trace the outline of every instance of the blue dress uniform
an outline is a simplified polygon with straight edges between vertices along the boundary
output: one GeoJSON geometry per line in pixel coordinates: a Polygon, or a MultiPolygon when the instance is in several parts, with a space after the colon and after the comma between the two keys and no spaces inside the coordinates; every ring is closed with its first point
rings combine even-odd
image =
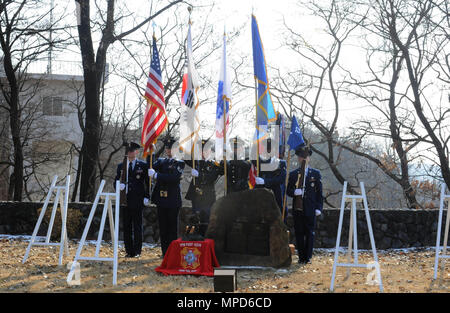
{"type": "Polygon", "coordinates": [[[178,231],[178,214],[182,204],[180,183],[185,164],[182,160],[178,160],[173,158],[158,158],[153,164],[153,168],[156,172],[156,182],[152,194],[151,200],[157,207],[161,243],[162,253],[165,254],[171,242],[177,239],[178,231]]]}
{"type": "MultiPolygon", "coordinates": [[[[227,194],[248,190],[249,188],[248,182],[249,172],[251,168],[251,162],[247,160],[240,159],[238,158],[239,152],[243,152],[242,148],[245,146],[245,142],[241,138],[235,137],[230,140],[230,146],[233,147],[233,158],[227,161],[227,175],[226,179],[227,187],[227,194]]],[[[223,160],[220,163],[221,168],[223,168],[223,160]]],[[[239,156],[242,157],[246,156],[243,154],[239,156]]]]}
{"type": "MultiPolygon", "coordinates": [[[[146,162],[135,159],[133,162],[129,163],[128,169],[128,178],[127,207],[122,207],[123,225],[125,248],[127,255],[131,257],[141,255],[143,236],[142,219],[144,203],[143,205],[144,198],[149,198],[148,187],[149,182],[148,171],[148,166],[146,162]]],[[[117,171],[115,181],[120,180],[121,177],[123,164],[121,163],[117,166],[117,171]]]]}
{"type": "MultiPolygon", "coordinates": [[[[297,245],[297,249],[299,254],[299,263],[308,263],[312,256],[314,238],[314,232],[316,220],[316,210],[322,211],[323,207],[323,201],[321,175],[319,170],[312,168],[306,168],[306,175],[303,199],[303,210],[293,209],[292,213],[294,221],[294,226],[297,245]]],[[[294,197],[294,193],[300,169],[297,169],[290,172],[288,182],[287,193],[290,197],[294,197]]]]}
{"type": "MultiPolygon", "coordinates": [[[[286,170],[286,162],[277,158],[273,158],[264,160],[260,157],[260,169],[262,164],[277,163],[277,168],[272,171],[264,171],[260,170],[259,177],[264,179],[264,185],[255,185],[255,188],[262,188],[264,187],[273,191],[277,203],[279,207],[281,212],[282,209],[284,186],[287,173],[286,170]]],[[[252,161],[256,168],[257,163],[256,161],[252,161]]]]}
{"type": "MultiPolygon", "coordinates": [[[[227,194],[234,192],[244,191],[249,189],[248,180],[249,172],[251,168],[251,163],[247,160],[231,160],[227,162],[227,194]]],[[[220,164],[223,165],[223,160],[220,164]]]]}
{"type": "MultiPolygon", "coordinates": [[[[198,172],[199,176],[195,178],[195,185],[193,178],[191,181],[187,192],[185,198],[192,201],[192,209],[200,214],[200,223],[209,223],[210,209],[216,199],[215,184],[218,179],[223,173],[223,167],[221,167],[219,163],[211,160],[200,160],[195,162],[195,168],[198,172]]],[[[186,161],[186,163],[192,168],[192,160],[186,161]]]]}

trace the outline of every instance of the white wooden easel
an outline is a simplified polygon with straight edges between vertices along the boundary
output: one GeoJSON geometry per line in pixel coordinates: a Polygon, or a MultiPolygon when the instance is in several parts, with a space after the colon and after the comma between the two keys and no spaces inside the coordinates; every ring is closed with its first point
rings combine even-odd
{"type": "Polygon", "coordinates": [[[377,278],[380,290],[380,292],[383,292],[383,287],[381,279],[380,268],[378,261],[375,245],[373,233],[364,186],[363,182],[360,183],[361,195],[347,195],[347,183],[345,180],[344,184],[341,205],[335,252],[332,273],[332,277],[330,291],[333,291],[337,267],[348,267],[347,275],[347,279],[350,274],[350,267],[369,268],[375,268],[377,278]],[[369,234],[374,261],[372,264],[362,264],[358,263],[357,229],[356,202],[361,202],[363,203],[369,234]],[[344,210],[346,202],[352,202],[352,206],[350,212],[349,235],[347,260],[348,258],[348,263],[338,263],[339,249],[343,220],[344,210]],[[354,261],[352,264],[351,261],[352,243],[353,243],[354,255],[354,261]]]}
{"type": "MultiPolygon", "coordinates": [[[[450,258],[450,255],[447,255],[447,247],[449,230],[450,218],[450,194],[445,194],[446,185],[444,183],[441,188],[440,205],[439,211],[438,226],[436,242],[436,250],[434,272],[434,279],[438,278],[437,277],[437,273],[439,264],[439,259],[445,259],[450,258]],[[442,227],[442,220],[444,208],[444,203],[446,200],[448,205],[447,209],[444,236],[444,240],[442,249],[442,253],[443,254],[439,255],[440,249],[441,251],[440,244],[441,235],[442,227]]],[[[442,262],[442,271],[444,268],[446,262],[442,262]]]]}
{"type": "Polygon", "coordinates": [[[104,193],[103,190],[105,184],[105,180],[102,180],[92,207],[85,227],[74,259],[69,273],[67,279],[67,283],[70,284],[79,260],[106,261],[113,262],[113,285],[117,285],[118,252],[119,224],[120,198],[120,182],[116,181],[116,193],[104,193]],[[105,196],[105,200],[100,227],[96,244],[95,257],[88,257],[80,256],[85,243],[87,235],[98,205],[101,196],[105,196]],[[99,257],[100,248],[103,235],[106,217],[108,213],[111,234],[111,238],[113,245],[113,258],[103,257],[99,257]],[[115,199],[115,213],[113,217],[111,202],[115,199]]]}
{"type": "Polygon", "coordinates": [[[70,174],[66,178],[66,182],[65,186],[56,186],[57,175],[55,175],[52,182],[40,214],[34,229],[33,233],[22,262],[25,263],[29,255],[32,245],[49,246],[60,246],[59,257],[59,265],[62,265],[63,253],[65,247],[66,255],[69,255],[67,231],[66,226],[69,194],[70,178],[70,174]],[[53,207],[45,241],[46,242],[36,242],[36,237],[52,195],[56,189],[56,195],[53,203],[53,207]],[[51,243],[50,240],[58,204],[58,202],[60,206],[62,223],[61,228],[61,238],[59,243],[51,243]]]}

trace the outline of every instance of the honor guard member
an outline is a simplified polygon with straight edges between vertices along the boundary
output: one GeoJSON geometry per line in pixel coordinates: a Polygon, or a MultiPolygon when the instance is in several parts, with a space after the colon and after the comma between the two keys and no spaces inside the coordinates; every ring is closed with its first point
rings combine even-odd
{"type": "Polygon", "coordinates": [[[153,162],[152,168],[148,170],[148,174],[155,182],[154,188],[152,194],[151,200],[157,207],[161,244],[162,256],[164,256],[171,242],[177,239],[178,223],[178,214],[182,205],[180,184],[181,178],[185,164],[182,160],[178,160],[172,157],[172,147],[175,141],[173,138],[166,138],[164,143],[166,158],[159,158],[153,162]]]}
{"type": "MultiPolygon", "coordinates": [[[[282,207],[283,197],[283,193],[286,176],[286,162],[283,160],[281,160],[275,156],[271,157],[270,155],[271,147],[271,138],[267,138],[267,146],[264,145],[264,142],[260,143],[260,155],[259,168],[260,166],[259,176],[255,178],[255,188],[266,188],[272,190],[275,196],[276,201],[279,207],[281,213],[282,207]],[[267,170],[263,169],[266,167],[270,168],[267,170]]],[[[257,164],[256,160],[252,161],[256,169],[257,164]]]]}
{"type": "Polygon", "coordinates": [[[201,226],[200,230],[200,235],[204,236],[206,232],[206,228],[209,221],[210,211],[211,207],[216,200],[215,185],[218,179],[223,173],[223,169],[218,162],[210,159],[211,148],[205,146],[209,140],[201,140],[202,155],[202,159],[194,162],[194,167],[191,160],[184,161],[192,168],[191,173],[193,177],[191,181],[187,192],[185,198],[192,201],[192,207],[195,213],[199,214],[201,226]]]}
{"type": "MultiPolygon", "coordinates": [[[[237,192],[249,189],[248,180],[249,172],[251,168],[251,163],[245,159],[244,146],[245,142],[237,137],[232,138],[230,143],[233,150],[233,155],[231,160],[227,161],[227,195],[233,192],[237,192]]],[[[223,160],[220,164],[223,165],[223,160]]]]}
{"type": "MultiPolygon", "coordinates": [[[[147,163],[136,158],[139,152],[140,145],[131,141],[127,149],[128,162],[127,184],[120,183],[120,190],[126,190],[127,198],[127,206],[122,209],[122,213],[124,236],[124,240],[126,253],[126,257],[140,257],[142,246],[143,237],[142,218],[144,205],[149,205],[149,197],[148,188],[149,180],[147,175],[148,167],[147,163]]],[[[117,173],[114,181],[120,180],[122,173],[122,167],[127,165],[120,163],[117,168],[117,173]]]]}
{"type": "Polygon", "coordinates": [[[319,170],[308,167],[309,160],[312,153],[305,139],[305,144],[298,147],[295,151],[300,165],[306,158],[306,166],[305,170],[306,176],[304,182],[304,188],[296,188],[300,168],[290,172],[288,181],[287,194],[291,197],[303,197],[303,210],[295,209],[295,205],[293,205],[293,211],[294,226],[298,252],[299,256],[299,263],[309,263],[312,256],[313,246],[314,241],[316,217],[321,214],[323,206],[323,201],[321,175],[319,170]]]}

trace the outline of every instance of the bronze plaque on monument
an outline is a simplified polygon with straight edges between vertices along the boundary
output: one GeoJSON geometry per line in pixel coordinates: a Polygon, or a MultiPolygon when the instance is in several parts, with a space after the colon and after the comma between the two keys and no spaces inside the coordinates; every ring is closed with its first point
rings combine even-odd
{"type": "Polygon", "coordinates": [[[274,195],[272,191],[265,188],[261,188],[239,192],[234,192],[216,200],[211,209],[210,223],[205,237],[215,240],[215,251],[220,265],[243,266],[260,266],[283,267],[291,265],[291,251],[289,247],[289,239],[287,233],[287,228],[281,218],[281,214],[274,195]]]}
{"type": "Polygon", "coordinates": [[[247,241],[242,239],[246,238],[244,223],[238,222],[234,222],[231,227],[227,232],[226,237],[226,246],[225,248],[226,252],[232,253],[245,254],[247,249],[247,241]]]}
{"type": "Polygon", "coordinates": [[[248,224],[247,248],[247,253],[253,255],[257,255],[266,256],[270,255],[269,236],[269,228],[267,224],[259,223],[261,224],[248,224]]]}

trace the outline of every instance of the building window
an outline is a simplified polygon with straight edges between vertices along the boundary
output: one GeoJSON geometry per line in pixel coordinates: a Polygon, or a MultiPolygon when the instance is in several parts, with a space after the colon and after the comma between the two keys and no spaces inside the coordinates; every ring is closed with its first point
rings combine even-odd
{"type": "Polygon", "coordinates": [[[57,116],[62,116],[62,102],[63,102],[61,97],[45,97],[43,100],[43,113],[44,115],[57,116]]]}

